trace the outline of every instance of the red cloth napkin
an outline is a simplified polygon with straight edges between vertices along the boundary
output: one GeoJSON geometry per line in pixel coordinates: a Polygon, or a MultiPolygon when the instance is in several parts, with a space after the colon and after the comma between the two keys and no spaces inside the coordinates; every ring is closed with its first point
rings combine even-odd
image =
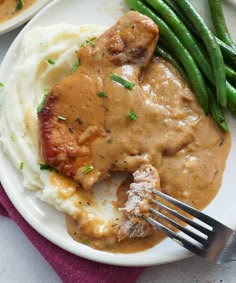
{"type": "Polygon", "coordinates": [[[71,254],[54,245],[39,234],[26,222],[14,207],[7,196],[0,183],[0,215],[7,216],[14,220],[23,232],[42,255],[47,260],[57,273],[64,283],[70,283],[131,283],[135,282],[144,269],[145,268],[111,266],[90,261],[71,254]]]}

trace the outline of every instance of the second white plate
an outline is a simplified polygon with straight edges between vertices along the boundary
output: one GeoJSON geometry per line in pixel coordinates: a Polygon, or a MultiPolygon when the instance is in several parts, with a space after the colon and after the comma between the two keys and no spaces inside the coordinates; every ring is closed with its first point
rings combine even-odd
{"type": "Polygon", "coordinates": [[[23,11],[17,15],[10,19],[6,21],[0,23],[0,35],[10,31],[18,27],[26,22],[30,19],[41,9],[52,0],[37,0],[34,4],[27,9],[23,11]]]}

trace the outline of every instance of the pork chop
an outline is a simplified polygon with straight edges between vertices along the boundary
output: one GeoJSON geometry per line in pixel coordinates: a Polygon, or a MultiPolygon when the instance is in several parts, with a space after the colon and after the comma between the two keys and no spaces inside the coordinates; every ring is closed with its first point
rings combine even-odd
{"type": "Polygon", "coordinates": [[[99,180],[107,177],[110,171],[126,170],[133,172],[143,164],[148,162],[146,156],[139,149],[127,144],[120,134],[122,128],[126,128],[124,135],[129,135],[129,128],[135,130],[134,116],[131,116],[135,109],[141,110],[143,106],[143,95],[139,83],[143,69],[147,67],[152,57],[158,38],[158,29],[155,23],[147,17],[132,11],[125,14],[117,23],[98,38],[88,39],[78,52],[78,56],[80,60],[80,65],[76,72],[63,80],[51,89],[44,105],[38,116],[39,120],[41,153],[45,163],[52,166],[62,173],[73,178],[86,189],[90,189],[93,184],[99,180]],[[114,80],[111,74],[121,77],[133,84],[132,89],[114,80]]]}
{"type": "Polygon", "coordinates": [[[152,194],[151,189],[156,188],[160,188],[160,183],[159,176],[157,170],[153,166],[149,165],[143,165],[133,174],[134,178],[133,183],[130,184],[130,188],[127,193],[128,193],[128,199],[124,207],[120,209],[123,215],[122,220],[117,236],[119,241],[128,238],[145,237],[153,233],[154,229],[152,225],[145,221],[144,215],[147,218],[149,210],[152,198],[153,198],[152,194]]]}

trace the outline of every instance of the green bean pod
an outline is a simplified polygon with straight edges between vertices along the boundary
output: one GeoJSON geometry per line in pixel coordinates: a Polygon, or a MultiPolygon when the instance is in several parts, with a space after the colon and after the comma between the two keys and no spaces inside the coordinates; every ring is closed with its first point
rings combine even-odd
{"type": "MultiPolygon", "coordinates": [[[[188,19],[176,5],[175,2],[174,2],[170,0],[163,0],[179,18],[185,25],[195,36],[199,37],[199,34],[192,24],[188,19]]],[[[234,58],[236,58],[236,51],[232,48],[226,44],[217,37],[215,35],[215,38],[221,49],[222,53],[227,60],[234,66],[236,66],[236,62],[234,58]]]]}
{"type": "Polygon", "coordinates": [[[227,104],[228,108],[232,114],[236,116],[236,89],[228,82],[226,83],[227,87],[227,104]]]}
{"type": "Polygon", "coordinates": [[[224,114],[224,110],[221,105],[218,104],[216,100],[215,96],[212,92],[210,88],[208,88],[209,99],[210,103],[210,109],[212,116],[212,117],[215,121],[224,131],[229,132],[229,128],[226,121],[224,114]]]}
{"type": "Polygon", "coordinates": [[[193,89],[197,96],[199,102],[201,106],[205,113],[208,113],[208,95],[204,80],[201,73],[198,68],[195,62],[189,53],[183,45],[163,20],[159,17],[150,9],[139,0],[126,0],[126,3],[132,8],[143,14],[148,16],[158,25],[160,34],[168,43],[171,48],[179,60],[183,65],[190,79],[193,89]]]}
{"type": "Polygon", "coordinates": [[[146,0],[146,1],[156,12],[160,14],[167,24],[169,25],[180,40],[187,49],[195,61],[198,65],[198,66],[207,77],[211,76],[212,77],[214,76],[213,71],[206,58],[200,49],[197,42],[181,20],[178,17],[162,0],[146,0]]]}
{"type": "Polygon", "coordinates": [[[210,57],[213,70],[215,77],[216,86],[217,100],[224,108],[227,104],[226,87],[226,77],[224,67],[224,62],[222,54],[219,46],[215,39],[214,35],[209,29],[200,15],[191,4],[188,0],[179,0],[175,2],[184,12],[185,14],[195,27],[200,34],[203,41],[208,51],[209,57],[210,57]]]}
{"type": "Polygon", "coordinates": [[[227,78],[231,81],[236,81],[236,71],[229,66],[225,64],[225,70],[227,78]]]}
{"type": "MultiPolygon", "coordinates": [[[[213,79],[209,77],[214,77],[213,71],[209,63],[206,58],[207,58],[203,51],[199,47],[199,42],[196,41],[183,22],[178,17],[169,7],[163,0],[146,0],[147,3],[155,9],[172,29],[184,45],[188,50],[199,67],[206,77],[214,83],[213,79]]],[[[227,77],[231,80],[235,80],[236,76],[236,72],[231,68],[229,66],[225,66],[225,72],[227,77]]]]}
{"type": "Polygon", "coordinates": [[[229,33],[225,20],[222,7],[221,2],[220,0],[208,0],[209,8],[210,8],[211,16],[215,29],[217,36],[225,43],[230,46],[234,49],[236,48],[232,39],[229,33]]]}

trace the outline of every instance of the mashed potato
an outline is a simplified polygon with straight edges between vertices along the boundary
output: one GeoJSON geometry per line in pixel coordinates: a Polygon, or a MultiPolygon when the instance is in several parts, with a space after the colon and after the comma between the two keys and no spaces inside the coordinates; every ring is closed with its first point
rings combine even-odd
{"type": "MultiPolygon", "coordinates": [[[[37,109],[45,93],[54,85],[70,74],[74,63],[76,59],[76,51],[87,39],[99,36],[105,29],[101,27],[93,25],[79,27],[67,24],[60,24],[47,27],[38,27],[27,32],[24,37],[17,55],[17,59],[4,89],[4,106],[1,115],[1,122],[0,127],[2,144],[4,152],[8,155],[17,169],[20,170],[23,176],[23,183],[25,188],[35,191],[36,196],[54,206],[58,209],[75,216],[84,212],[78,204],[84,202],[88,204],[91,201],[99,203],[107,195],[106,188],[98,194],[96,194],[96,188],[90,192],[77,192],[76,183],[69,179],[61,185],[60,180],[60,175],[46,170],[40,170],[40,163],[43,163],[39,156],[37,109]],[[48,63],[48,59],[55,59],[55,64],[48,63]]],[[[93,212],[107,221],[115,217],[114,210],[111,205],[108,207],[96,205],[85,205],[86,212],[93,212]]],[[[115,192],[111,192],[110,196],[111,200],[116,198],[115,192]]],[[[89,217],[93,218],[96,216],[90,213],[89,217]]],[[[102,230],[105,225],[101,225],[102,230]]]]}

